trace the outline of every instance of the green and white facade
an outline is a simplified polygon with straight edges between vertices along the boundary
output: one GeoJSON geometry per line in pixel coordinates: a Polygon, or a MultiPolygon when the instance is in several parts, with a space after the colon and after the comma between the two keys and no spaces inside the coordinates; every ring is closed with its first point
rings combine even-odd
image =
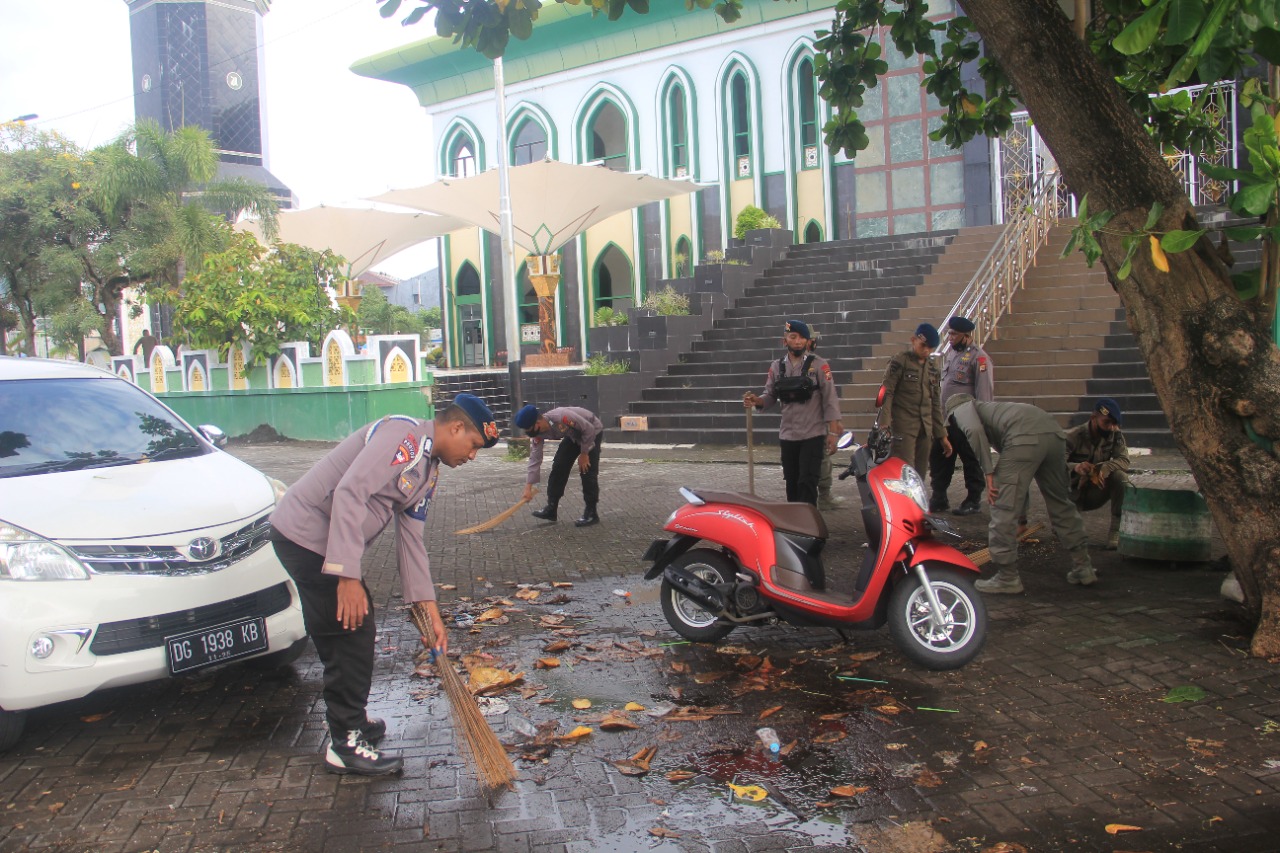
{"type": "MultiPolygon", "coordinates": [[[[557,300],[559,345],[588,356],[586,331],[596,308],[637,304],[661,279],[687,276],[708,252],[727,248],[736,214],[751,203],[774,215],[803,242],[926,231],[994,222],[992,147],[983,140],[956,152],[928,139],[943,110],[922,88],[918,58],[907,59],[885,44],[890,71],[860,112],[873,141],[854,163],[825,149],[821,133],[830,111],[817,95],[812,63],[815,33],[831,24],[835,0],[748,0],[741,21],[728,26],[709,10],[688,12],[680,0],[670,0],[612,22],[579,6],[545,4],[529,41],[511,40],[504,61],[510,163],[518,165],[547,156],[576,164],[602,160],[612,167],[671,178],[688,176],[705,188],[692,195],[621,214],[594,227],[561,250],[562,282],[557,300]]],[[[356,62],[354,72],[411,87],[433,120],[432,152],[439,176],[465,175],[496,167],[497,130],[492,63],[474,51],[435,37],[356,62]]],[[[510,349],[504,337],[504,297],[498,238],[471,228],[442,240],[443,305],[451,366],[494,364],[496,353],[510,349]]],[[[520,264],[520,312],[526,351],[537,350],[537,299],[520,264]]],[[[950,0],[931,0],[941,19],[954,15],[950,0]]]]}

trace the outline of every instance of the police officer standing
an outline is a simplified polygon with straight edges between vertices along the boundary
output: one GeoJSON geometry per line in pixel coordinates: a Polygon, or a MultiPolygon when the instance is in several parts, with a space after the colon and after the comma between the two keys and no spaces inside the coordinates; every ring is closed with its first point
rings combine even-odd
{"type": "MultiPolygon", "coordinates": [[[[955,316],[948,321],[947,330],[950,347],[944,358],[941,374],[941,399],[943,406],[954,393],[965,393],[982,402],[993,402],[993,367],[987,353],[973,343],[974,322],[964,317],[955,316]]],[[[958,457],[962,463],[967,496],[953,514],[963,516],[979,513],[985,483],[982,466],[958,429],[948,423],[947,434],[955,453],[946,455],[940,442],[934,444],[930,458],[930,476],[932,488],[930,512],[939,512],[949,509],[948,492],[958,457]]]]}
{"type": "Polygon", "coordinates": [[[437,636],[436,654],[447,651],[447,634],[437,605],[424,538],[428,506],[435,489],[440,464],[455,468],[473,459],[478,449],[495,445],[499,434],[491,412],[479,398],[461,393],[432,422],[401,415],[387,416],[350,434],[285,493],[271,516],[271,539],[275,552],[298,589],[305,625],[324,667],[323,693],[331,738],[325,754],[326,769],[337,774],[382,775],[402,770],[402,758],[377,748],[386,728],[384,721],[366,717],[373,671],[376,627],[371,596],[363,579],[365,551],[394,518],[397,560],[405,604],[423,603],[437,636]]]}
{"type": "Polygon", "coordinates": [[[885,392],[880,415],[880,426],[892,435],[892,455],[913,466],[922,477],[926,476],[933,441],[940,441],[944,454],[951,455],[952,447],[945,428],[941,401],[939,372],[930,356],[941,340],[936,328],[927,323],[921,323],[910,339],[910,349],[893,357],[886,369],[882,383],[885,392]]]}
{"type": "Polygon", "coordinates": [[[782,467],[788,501],[817,505],[823,455],[835,453],[837,437],[842,433],[839,406],[831,370],[825,359],[808,350],[812,336],[807,323],[793,319],[785,322],[783,342],[788,352],[770,365],[763,394],[745,392],[743,399],[744,408],[768,409],[778,402],[782,411],[779,438],[782,467]]]}
{"type": "Polygon", "coordinates": [[[1095,510],[1111,502],[1111,517],[1106,550],[1118,549],[1120,525],[1130,462],[1126,440],[1120,427],[1124,418],[1118,404],[1112,397],[1097,400],[1089,420],[1066,431],[1067,460],[1072,492],[1077,508],[1082,512],[1095,510]]]}
{"type": "Polygon", "coordinates": [[[556,407],[541,414],[534,405],[526,405],[517,412],[513,420],[516,427],[524,430],[532,439],[527,469],[527,477],[523,497],[527,500],[533,497],[533,486],[539,483],[545,440],[558,439],[560,443],[554,458],[548,482],[547,506],[532,513],[534,517],[555,523],[558,517],[558,504],[564,493],[572,466],[576,461],[581,480],[585,507],[583,515],[574,522],[578,528],[599,523],[598,511],[599,489],[598,476],[601,446],[603,440],[604,426],[597,416],[587,409],[578,407],[556,407]]]}

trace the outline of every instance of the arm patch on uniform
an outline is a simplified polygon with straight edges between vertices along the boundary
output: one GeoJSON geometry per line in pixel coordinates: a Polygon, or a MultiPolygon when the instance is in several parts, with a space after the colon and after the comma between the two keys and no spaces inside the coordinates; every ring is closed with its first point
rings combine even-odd
{"type": "Polygon", "coordinates": [[[406,464],[413,459],[417,444],[412,433],[408,433],[397,447],[394,457],[390,464],[393,466],[406,464]]]}
{"type": "Polygon", "coordinates": [[[415,520],[425,522],[430,499],[430,496],[424,496],[419,502],[404,511],[405,515],[415,520]]]}
{"type": "Polygon", "coordinates": [[[829,382],[833,381],[832,376],[832,372],[829,364],[822,364],[822,373],[825,379],[829,382]]]}

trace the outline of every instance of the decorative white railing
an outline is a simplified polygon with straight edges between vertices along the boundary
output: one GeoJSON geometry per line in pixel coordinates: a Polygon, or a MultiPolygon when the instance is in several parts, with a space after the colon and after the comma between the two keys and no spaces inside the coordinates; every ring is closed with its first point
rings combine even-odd
{"type": "Polygon", "coordinates": [[[987,339],[997,339],[997,322],[1008,309],[1014,295],[1022,286],[1028,270],[1035,265],[1037,252],[1046,242],[1050,228],[1063,216],[1073,213],[1073,200],[1062,183],[1057,169],[1041,173],[1030,193],[1028,202],[1006,225],[1004,231],[949,311],[937,326],[943,333],[942,345],[936,352],[945,353],[950,346],[945,337],[945,323],[953,316],[965,316],[975,323],[974,342],[981,347],[987,339]]]}

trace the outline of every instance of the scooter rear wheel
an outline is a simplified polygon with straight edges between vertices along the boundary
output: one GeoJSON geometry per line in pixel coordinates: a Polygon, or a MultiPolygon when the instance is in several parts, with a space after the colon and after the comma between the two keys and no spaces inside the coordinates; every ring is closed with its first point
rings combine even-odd
{"type": "Polygon", "coordinates": [[[945,625],[939,629],[930,618],[931,605],[919,578],[913,573],[898,583],[891,594],[888,613],[889,632],[896,645],[908,658],[931,670],[951,670],[965,665],[979,653],[986,640],[988,620],[984,604],[967,573],[941,564],[930,563],[925,566],[932,587],[944,612],[945,625]]]}
{"type": "MultiPolygon", "coordinates": [[[[720,622],[715,615],[687,597],[664,579],[661,586],[661,604],[664,615],[671,626],[681,637],[694,642],[716,642],[729,634],[735,626],[720,622]]],[[[731,561],[721,553],[708,549],[694,549],[676,559],[671,566],[691,573],[711,584],[732,583],[736,577],[735,569],[731,561]]]]}

